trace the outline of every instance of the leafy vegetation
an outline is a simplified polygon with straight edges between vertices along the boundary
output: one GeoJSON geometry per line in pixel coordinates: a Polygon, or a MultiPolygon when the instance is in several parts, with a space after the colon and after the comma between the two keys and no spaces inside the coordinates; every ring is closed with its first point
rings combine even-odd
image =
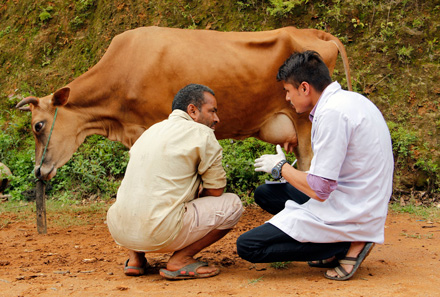
{"type": "MultiPolygon", "coordinates": [[[[34,156],[29,113],[18,112],[14,107],[17,102],[28,95],[43,96],[53,92],[83,73],[100,59],[114,36],[131,28],[154,25],[172,27],[229,31],[261,31],[292,25],[301,28],[314,28],[324,30],[340,38],[348,53],[354,90],[367,96],[378,106],[387,120],[392,137],[395,161],[395,191],[399,193],[417,190],[439,197],[440,175],[440,153],[439,149],[440,127],[440,41],[438,35],[440,27],[440,5],[437,1],[377,0],[319,1],[295,0],[288,1],[270,0],[266,1],[246,0],[237,1],[201,0],[188,1],[154,0],[147,1],[93,0],[14,1],[6,0],[0,6],[0,127],[0,161],[8,166],[14,175],[7,193],[17,200],[24,200],[23,192],[31,188],[35,181],[33,174],[34,156]]],[[[89,196],[108,198],[114,196],[127,162],[127,150],[119,144],[93,135],[86,141],[67,164],[60,168],[48,194],[64,202],[77,201],[89,196]]],[[[252,190],[268,177],[254,172],[252,167],[253,159],[263,153],[274,153],[273,146],[251,139],[237,141],[223,140],[224,164],[229,178],[229,190],[238,192],[246,203],[252,202],[252,190]]],[[[332,77],[345,85],[344,71],[340,59],[332,77]]]]}
{"type": "MultiPolygon", "coordinates": [[[[253,203],[253,193],[257,186],[265,182],[265,180],[269,180],[273,179],[269,175],[255,172],[253,164],[254,164],[254,160],[264,154],[276,154],[275,149],[273,145],[261,141],[254,138],[249,138],[245,140],[219,140],[223,148],[223,166],[226,172],[228,181],[227,190],[240,196],[245,204],[253,203]]],[[[291,164],[295,157],[293,154],[286,156],[291,164]]]]}
{"type": "Polygon", "coordinates": [[[122,144],[105,140],[101,136],[94,135],[89,137],[77,152],[76,151],[70,161],[59,169],[55,178],[51,180],[52,188],[49,194],[56,196],[65,201],[79,200],[89,198],[92,194],[95,198],[104,196],[108,198],[115,196],[128,162],[128,152],[122,144]]]}
{"type": "Polygon", "coordinates": [[[301,7],[302,4],[308,2],[308,0],[293,0],[289,1],[277,0],[269,0],[270,3],[272,7],[268,7],[267,10],[272,16],[279,14],[280,15],[285,15],[289,13],[296,7],[301,7]]]}

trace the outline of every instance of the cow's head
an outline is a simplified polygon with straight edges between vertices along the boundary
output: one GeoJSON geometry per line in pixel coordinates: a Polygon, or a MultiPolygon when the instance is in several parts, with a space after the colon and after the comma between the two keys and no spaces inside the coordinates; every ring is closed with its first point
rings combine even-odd
{"type": "Polygon", "coordinates": [[[52,95],[40,98],[32,97],[28,97],[19,102],[16,107],[23,110],[32,112],[32,128],[35,140],[35,174],[37,178],[44,180],[48,180],[54,177],[58,168],[66,163],[70,158],[84,139],[78,143],[77,135],[78,137],[77,128],[78,124],[74,113],[68,110],[65,106],[67,104],[71,88],[65,87],[58,90],[52,95]],[[57,115],[49,143],[47,142],[52,128],[55,112],[58,107],[57,115]],[[46,144],[47,148],[42,162],[41,163],[46,144]]]}

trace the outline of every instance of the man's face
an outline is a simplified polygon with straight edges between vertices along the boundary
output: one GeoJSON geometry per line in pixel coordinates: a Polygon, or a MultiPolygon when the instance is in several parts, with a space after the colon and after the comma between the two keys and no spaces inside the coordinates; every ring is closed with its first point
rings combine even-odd
{"type": "Polygon", "coordinates": [[[211,94],[207,92],[204,92],[204,96],[205,102],[201,107],[201,108],[200,112],[196,107],[195,112],[195,116],[194,121],[205,125],[215,130],[215,125],[219,122],[220,122],[219,118],[217,114],[217,103],[215,97],[211,94]]]}
{"type": "Polygon", "coordinates": [[[283,82],[284,88],[286,92],[286,101],[288,101],[295,110],[299,114],[309,110],[313,107],[312,103],[310,99],[307,95],[309,94],[308,89],[308,85],[309,84],[305,85],[307,83],[303,83],[297,88],[289,83],[283,82]]]}

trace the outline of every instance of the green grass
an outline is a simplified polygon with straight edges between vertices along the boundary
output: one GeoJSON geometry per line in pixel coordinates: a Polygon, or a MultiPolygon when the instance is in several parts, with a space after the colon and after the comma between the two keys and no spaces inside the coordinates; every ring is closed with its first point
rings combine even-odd
{"type": "Polygon", "coordinates": [[[421,234],[417,233],[413,234],[409,234],[405,232],[402,232],[401,235],[407,238],[420,239],[431,239],[435,236],[431,233],[427,234],[421,234]]]}
{"type": "Polygon", "coordinates": [[[417,206],[413,204],[410,204],[403,206],[397,203],[390,203],[389,208],[392,211],[399,213],[407,213],[412,215],[417,218],[422,219],[429,221],[436,222],[440,222],[440,208],[437,206],[429,206],[431,207],[423,206],[417,206]]]}
{"type": "Polygon", "coordinates": [[[254,285],[263,280],[263,276],[260,277],[256,279],[252,279],[248,281],[249,286],[250,285],[254,285]]]}
{"type": "MultiPolygon", "coordinates": [[[[48,199],[46,202],[46,214],[48,227],[54,226],[63,228],[67,228],[73,226],[79,226],[88,225],[96,222],[105,220],[107,211],[110,206],[110,204],[104,201],[89,201],[70,203],[65,203],[61,201],[52,199],[48,199]]],[[[0,203],[0,212],[2,215],[0,219],[0,230],[6,227],[12,222],[29,222],[36,221],[36,202],[12,201],[5,202],[0,203]]]]}
{"type": "Polygon", "coordinates": [[[270,267],[274,268],[275,269],[287,269],[289,265],[292,262],[288,261],[286,262],[276,262],[270,263],[270,267]]]}

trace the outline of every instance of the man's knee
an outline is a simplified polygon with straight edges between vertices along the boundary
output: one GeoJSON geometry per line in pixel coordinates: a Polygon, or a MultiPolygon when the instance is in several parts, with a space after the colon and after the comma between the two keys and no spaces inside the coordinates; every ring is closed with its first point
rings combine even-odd
{"type": "Polygon", "coordinates": [[[257,187],[254,193],[254,202],[260,206],[266,205],[268,198],[269,192],[270,192],[269,188],[267,184],[264,184],[257,187]]]}
{"type": "Polygon", "coordinates": [[[247,233],[244,233],[237,238],[236,247],[237,245],[237,253],[241,258],[250,262],[252,262],[252,255],[253,253],[250,248],[251,244],[248,242],[247,233]]]}
{"type": "Polygon", "coordinates": [[[241,201],[238,195],[231,193],[226,192],[228,193],[224,193],[220,196],[224,198],[224,199],[228,199],[231,204],[235,206],[237,206],[242,205],[241,201]]]}
{"type": "Polygon", "coordinates": [[[225,199],[227,199],[228,203],[230,206],[227,215],[228,216],[223,225],[220,229],[229,229],[235,226],[238,222],[244,210],[243,205],[240,199],[236,194],[230,193],[225,193],[221,196],[225,199]]]}

